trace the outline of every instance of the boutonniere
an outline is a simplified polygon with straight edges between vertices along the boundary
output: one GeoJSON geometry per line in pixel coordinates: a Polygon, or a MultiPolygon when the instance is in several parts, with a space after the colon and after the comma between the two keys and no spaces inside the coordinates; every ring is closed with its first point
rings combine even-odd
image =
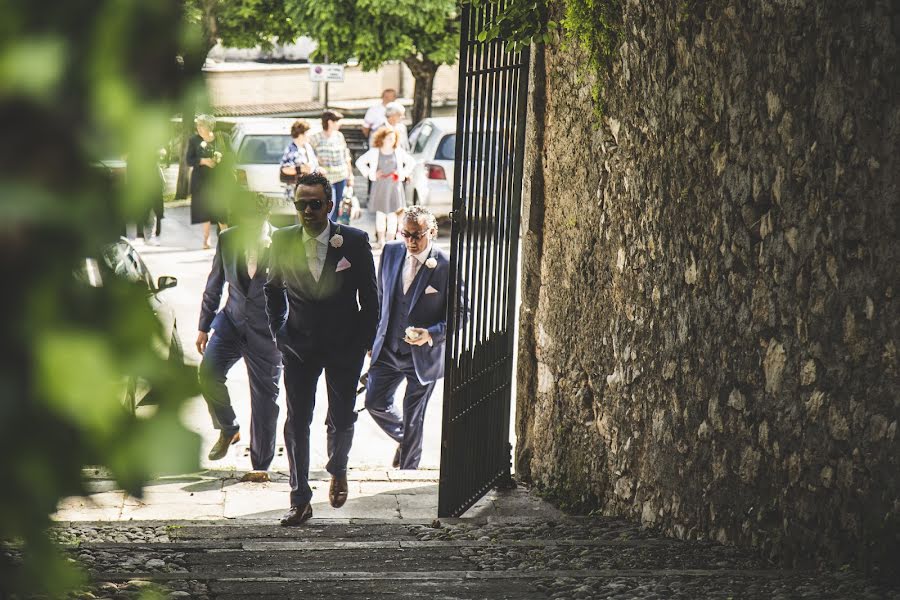
{"type": "Polygon", "coordinates": [[[427,268],[432,269],[436,268],[437,264],[436,258],[430,257],[424,263],[427,268]]]}
{"type": "Polygon", "coordinates": [[[339,226],[336,232],[329,240],[330,245],[334,248],[340,248],[343,243],[343,238],[340,234],[340,228],[339,226]]]}
{"type": "Polygon", "coordinates": [[[207,142],[205,141],[201,141],[200,147],[204,149],[208,148],[207,147],[207,142]]]}

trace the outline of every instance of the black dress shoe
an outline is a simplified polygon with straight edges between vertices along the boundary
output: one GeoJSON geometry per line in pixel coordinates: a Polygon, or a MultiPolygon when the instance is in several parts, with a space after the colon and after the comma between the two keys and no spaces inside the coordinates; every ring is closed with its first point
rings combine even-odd
{"type": "Polygon", "coordinates": [[[240,440],[240,433],[236,432],[230,435],[220,431],[220,436],[208,454],[208,459],[212,461],[215,460],[219,460],[225,457],[230,446],[236,443],[240,440]]]}
{"type": "Polygon", "coordinates": [[[344,505],[348,497],[348,483],[345,475],[341,476],[332,476],[329,492],[329,501],[332,507],[339,508],[344,505]]]}
{"type": "Polygon", "coordinates": [[[309,520],[313,515],[311,504],[307,503],[301,506],[292,506],[280,521],[281,526],[297,526],[309,520]]]}
{"type": "Polygon", "coordinates": [[[398,445],[392,463],[392,467],[396,469],[400,468],[401,456],[401,447],[402,446],[398,445]]]}

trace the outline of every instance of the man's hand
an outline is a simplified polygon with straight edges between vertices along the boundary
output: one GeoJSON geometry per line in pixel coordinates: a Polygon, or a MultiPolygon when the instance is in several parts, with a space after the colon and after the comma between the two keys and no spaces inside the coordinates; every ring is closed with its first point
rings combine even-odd
{"type": "Polygon", "coordinates": [[[412,346],[421,346],[427,344],[431,344],[431,335],[427,329],[410,327],[406,329],[407,333],[403,340],[412,346]]]}
{"type": "Polygon", "coordinates": [[[196,342],[196,346],[198,351],[201,355],[204,354],[209,338],[209,333],[207,332],[200,331],[197,338],[196,342]]]}

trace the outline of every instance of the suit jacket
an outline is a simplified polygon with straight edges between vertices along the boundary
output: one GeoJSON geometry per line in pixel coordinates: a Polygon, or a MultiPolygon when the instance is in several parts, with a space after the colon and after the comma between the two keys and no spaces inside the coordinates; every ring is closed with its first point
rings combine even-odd
{"type": "Polygon", "coordinates": [[[208,332],[216,327],[215,320],[227,317],[236,327],[250,337],[256,338],[250,343],[261,343],[260,349],[275,353],[271,339],[265,307],[264,285],[266,281],[269,250],[262,249],[257,259],[257,267],[254,277],[250,278],[247,268],[246,253],[241,241],[239,227],[232,227],[222,232],[219,238],[212,266],[203,295],[199,325],[199,331],[208,332]],[[220,311],[220,304],[223,291],[223,286],[226,281],[229,285],[228,299],[220,311]]]}
{"type": "Polygon", "coordinates": [[[338,232],[344,240],[338,249],[329,243],[321,277],[317,283],[309,270],[301,225],[279,229],[272,237],[269,277],[265,285],[266,307],[271,331],[280,349],[304,360],[314,357],[324,363],[341,365],[357,362],[364,351],[372,347],[378,318],[377,307],[377,288],[373,255],[365,231],[329,221],[329,240],[338,232]]]}
{"type": "MultiPolygon", "coordinates": [[[[449,256],[433,243],[428,257],[435,259],[437,263],[433,270],[422,264],[413,283],[409,312],[405,323],[401,324],[403,329],[409,326],[428,329],[434,345],[410,346],[413,363],[419,382],[426,384],[443,377],[449,280],[449,256]],[[426,293],[430,288],[434,293],[426,293]]],[[[397,279],[401,277],[407,250],[404,242],[388,242],[384,247],[379,268],[378,289],[380,312],[379,324],[370,362],[375,363],[384,345],[397,286],[397,279]]],[[[460,304],[464,311],[465,304],[460,304]]]]}

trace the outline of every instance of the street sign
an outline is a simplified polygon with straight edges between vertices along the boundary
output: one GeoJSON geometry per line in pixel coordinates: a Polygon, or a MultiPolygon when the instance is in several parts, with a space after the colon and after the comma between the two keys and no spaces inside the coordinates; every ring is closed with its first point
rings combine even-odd
{"type": "Polygon", "coordinates": [[[313,82],[344,82],[344,64],[310,64],[310,80],[313,82]]]}

